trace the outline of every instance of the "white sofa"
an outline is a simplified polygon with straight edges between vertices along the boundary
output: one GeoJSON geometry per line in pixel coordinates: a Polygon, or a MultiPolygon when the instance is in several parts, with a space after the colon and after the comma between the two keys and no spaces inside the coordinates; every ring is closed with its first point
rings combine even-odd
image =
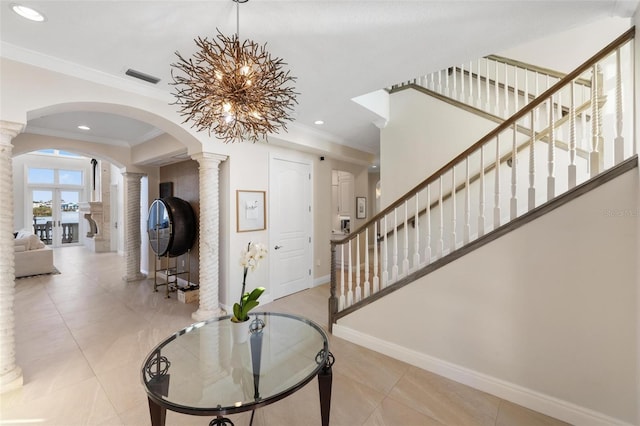
{"type": "Polygon", "coordinates": [[[41,274],[51,273],[56,271],[53,261],[53,250],[47,246],[34,234],[27,231],[22,230],[17,233],[14,240],[15,262],[15,278],[41,274]]]}

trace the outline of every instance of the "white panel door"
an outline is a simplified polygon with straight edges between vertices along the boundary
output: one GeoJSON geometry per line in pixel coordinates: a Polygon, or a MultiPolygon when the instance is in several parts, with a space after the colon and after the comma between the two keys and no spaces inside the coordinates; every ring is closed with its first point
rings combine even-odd
{"type": "Polygon", "coordinates": [[[311,202],[311,164],[275,158],[270,159],[270,223],[271,227],[270,240],[270,285],[275,299],[312,287],[312,252],[311,245],[312,225],[311,202]]]}

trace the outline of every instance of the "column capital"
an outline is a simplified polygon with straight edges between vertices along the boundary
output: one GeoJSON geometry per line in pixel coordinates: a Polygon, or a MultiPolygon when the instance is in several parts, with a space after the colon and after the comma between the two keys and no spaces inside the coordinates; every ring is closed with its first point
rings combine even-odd
{"type": "Polygon", "coordinates": [[[191,154],[191,158],[195,160],[200,164],[202,164],[205,162],[214,162],[218,164],[226,160],[229,157],[226,155],[218,154],[206,152],[199,152],[201,153],[191,154]]]}
{"type": "Polygon", "coordinates": [[[145,173],[129,172],[121,172],[122,176],[129,179],[139,179],[147,175],[145,173]]]}
{"type": "Polygon", "coordinates": [[[0,120],[0,133],[3,134],[8,135],[13,138],[22,132],[25,126],[24,124],[15,122],[0,120]]]}

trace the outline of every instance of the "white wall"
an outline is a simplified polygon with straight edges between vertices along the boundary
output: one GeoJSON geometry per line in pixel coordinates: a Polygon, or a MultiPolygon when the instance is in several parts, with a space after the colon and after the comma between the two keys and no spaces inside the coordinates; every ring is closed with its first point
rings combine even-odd
{"type": "Polygon", "coordinates": [[[637,411],[639,396],[636,382],[638,355],[637,289],[638,277],[638,170],[635,169],[510,233],[338,321],[334,334],[538,410],[576,424],[613,424],[612,418],[638,425],[637,411]]]}
{"type": "Polygon", "coordinates": [[[570,29],[499,52],[494,52],[498,55],[562,72],[568,73],[584,62],[616,38],[630,28],[630,18],[610,17],[589,24],[570,29]]]}
{"type": "Polygon", "coordinates": [[[489,131],[496,127],[496,123],[436,99],[417,91],[409,89],[393,94],[390,98],[390,119],[388,124],[381,132],[381,208],[383,209],[455,157],[489,131]]]}
{"type": "MultiPolygon", "coordinates": [[[[270,221],[269,162],[270,155],[276,155],[290,160],[310,163],[312,167],[312,199],[313,221],[312,234],[314,262],[312,266],[314,279],[328,279],[329,271],[329,240],[331,233],[331,169],[347,170],[355,176],[354,190],[356,196],[366,196],[368,184],[367,167],[328,158],[321,162],[319,156],[269,144],[229,144],[229,158],[220,165],[220,228],[221,232],[220,267],[220,303],[227,307],[231,306],[239,298],[242,281],[242,269],[239,264],[240,253],[250,241],[269,244],[270,221]],[[267,217],[266,230],[240,233],[236,232],[236,190],[255,190],[266,191],[267,217]]],[[[261,300],[262,304],[272,300],[272,293],[268,285],[269,279],[270,256],[268,255],[256,271],[248,273],[247,280],[247,287],[266,286],[266,291],[261,300]]],[[[352,226],[358,226],[365,221],[352,219],[352,226]]]]}

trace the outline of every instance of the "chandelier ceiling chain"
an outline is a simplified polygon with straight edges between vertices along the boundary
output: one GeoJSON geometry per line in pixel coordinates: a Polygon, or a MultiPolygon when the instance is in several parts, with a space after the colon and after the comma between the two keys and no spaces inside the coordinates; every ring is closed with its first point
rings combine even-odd
{"type": "Polygon", "coordinates": [[[265,46],[248,39],[240,43],[239,36],[239,3],[244,3],[249,0],[233,0],[236,4],[236,34],[230,37],[225,36],[217,29],[218,35],[212,40],[198,37],[194,40],[199,49],[190,59],[186,59],[177,52],[178,62],[171,64],[173,84],[177,88],[173,94],[176,98],[175,104],[180,106],[180,113],[185,119],[183,123],[191,121],[193,126],[199,131],[207,130],[225,143],[246,140],[254,142],[267,138],[268,133],[276,133],[281,129],[286,130],[286,121],[294,121],[291,117],[297,94],[291,84],[297,79],[282,69],[286,63],[280,58],[272,58],[265,46]],[[184,74],[174,74],[174,70],[180,71],[184,74]]]}

